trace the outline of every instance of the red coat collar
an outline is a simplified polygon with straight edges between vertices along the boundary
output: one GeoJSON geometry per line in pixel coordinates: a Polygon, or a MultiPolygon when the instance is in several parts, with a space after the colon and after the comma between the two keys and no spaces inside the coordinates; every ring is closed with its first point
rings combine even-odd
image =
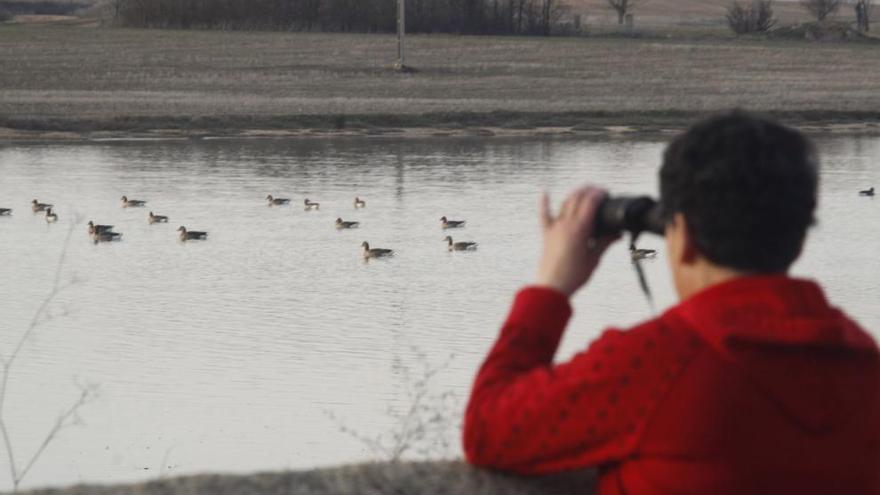
{"type": "Polygon", "coordinates": [[[872,337],[839,310],[829,305],[821,288],[814,281],[795,279],[782,274],[741,277],[709,287],[669,310],[663,317],[683,321],[714,347],[723,348],[740,341],[772,345],[844,348],[875,351],[877,347],[872,337]]]}

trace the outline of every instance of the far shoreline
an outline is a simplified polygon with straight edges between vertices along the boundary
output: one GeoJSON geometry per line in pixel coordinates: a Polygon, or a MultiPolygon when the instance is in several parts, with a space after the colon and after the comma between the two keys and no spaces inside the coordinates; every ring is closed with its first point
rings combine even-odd
{"type": "MultiPolygon", "coordinates": [[[[113,142],[189,140],[389,138],[401,139],[456,138],[639,138],[674,135],[711,112],[672,111],[668,112],[524,113],[499,112],[476,114],[276,116],[162,117],[147,117],[106,120],[36,120],[0,118],[0,143],[43,142],[113,142]]],[[[811,135],[880,135],[880,112],[810,112],[764,112],[769,116],[811,135]]]]}

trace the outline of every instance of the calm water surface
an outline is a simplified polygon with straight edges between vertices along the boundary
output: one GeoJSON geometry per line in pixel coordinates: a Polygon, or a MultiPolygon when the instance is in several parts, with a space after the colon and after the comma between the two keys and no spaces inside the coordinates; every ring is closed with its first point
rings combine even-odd
{"type": "MultiPolygon", "coordinates": [[[[656,193],[656,169],[664,143],[658,141],[313,140],[104,143],[72,146],[55,144],[0,146],[0,206],[17,209],[11,218],[0,218],[0,350],[9,351],[48,291],[68,226],[76,224],[62,276],[77,283],[52,304],[51,317],[25,346],[11,378],[6,415],[20,459],[32,453],[60,410],[76,397],[76,382],[100,383],[101,396],[82,410],[83,425],[63,432],[28,476],[26,486],[123,481],[194,472],[237,472],[330,465],[373,459],[377,454],[338,427],[342,424],[364,436],[387,438],[396,422],[387,411],[407,407],[413,380],[425,366],[444,367],[431,382],[432,393],[452,392],[463,404],[473,373],[493,340],[515,290],[532,279],[539,247],[535,206],[541,189],[560,195],[588,179],[620,192],[656,193]],[[452,232],[454,239],[479,241],[479,251],[466,254],[446,252],[438,219],[441,215],[468,220],[467,229],[452,232]],[[124,235],[123,242],[96,246],[89,241],[85,224],[89,220],[112,224],[124,235]],[[56,205],[61,223],[50,226],[28,209],[33,197],[56,205]],[[359,254],[363,241],[399,252],[392,260],[364,263],[359,254]],[[180,225],[211,232],[208,242],[180,244],[174,231],[180,225]],[[269,193],[295,200],[289,208],[268,208],[263,198],[269,193]],[[336,217],[363,222],[359,230],[337,232],[333,224],[336,217]],[[120,196],[149,200],[148,209],[121,209],[120,196]],[[169,225],[147,225],[148,210],[172,217],[169,225]],[[307,197],[322,204],[320,211],[305,212],[300,202],[307,197]],[[354,196],[365,198],[369,207],[355,211],[354,196]]],[[[819,221],[794,272],[818,278],[834,300],[879,336],[880,202],[856,196],[859,188],[880,184],[880,138],[834,138],[820,141],[825,164],[819,221]]],[[[653,315],[639,290],[623,244],[610,250],[591,286],[576,297],[576,315],[559,357],[567,358],[609,325],[629,325],[653,315]]],[[[646,266],[661,310],[675,301],[663,259],[646,266]]],[[[443,433],[453,447],[432,455],[460,455],[455,427],[443,433]]],[[[7,488],[6,455],[0,455],[0,488],[7,488]]],[[[662,248],[662,239],[645,237],[641,247],[662,248]]]]}

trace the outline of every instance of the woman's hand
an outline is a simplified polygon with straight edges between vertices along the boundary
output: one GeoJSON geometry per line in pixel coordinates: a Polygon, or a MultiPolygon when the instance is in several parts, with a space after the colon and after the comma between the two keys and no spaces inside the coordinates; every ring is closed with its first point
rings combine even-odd
{"type": "Polygon", "coordinates": [[[538,271],[537,283],[557,290],[567,296],[571,296],[587,282],[596,268],[603,253],[618,237],[609,237],[597,240],[592,237],[597,209],[607,194],[604,190],[588,185],[572,193],[563,204],[558,216],[554,218],[551,212],[549,196],[544,192],[541,205],[541,218],[543,230],[543,252],[538,271]]]}

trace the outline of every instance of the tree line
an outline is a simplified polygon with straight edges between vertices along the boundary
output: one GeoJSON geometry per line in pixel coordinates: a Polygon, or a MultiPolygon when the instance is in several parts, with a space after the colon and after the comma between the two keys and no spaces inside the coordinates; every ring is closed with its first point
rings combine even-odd
{"type": "MultiPolygon", "coordinates": [[[[110,8],[116,21],[121,25],[135,27],[305,30],[353,32],[392,32],[397,30],[397,0],[110,0],[110,8]]],[[[562,0],[405,0],[407,32],[424,33],[551,35],[559,27],[566,9],[562,0]]]]}
{"type": "MultiPolygon", "coordinates": [[[[773,11],[773,0],[733,0],[728,6],[726,18],[729,26],[733,31],[739,34],[765,32],[775,27],[777,23],[773,11]]],[[[801,6],[820,24],[847,5],[854,9],[857,29],[862,32],[869,32],[874,9],[874,0],[800,0],[801,6]]],[[[610,2],[626,0],[607,0],[610,2]]]]}

